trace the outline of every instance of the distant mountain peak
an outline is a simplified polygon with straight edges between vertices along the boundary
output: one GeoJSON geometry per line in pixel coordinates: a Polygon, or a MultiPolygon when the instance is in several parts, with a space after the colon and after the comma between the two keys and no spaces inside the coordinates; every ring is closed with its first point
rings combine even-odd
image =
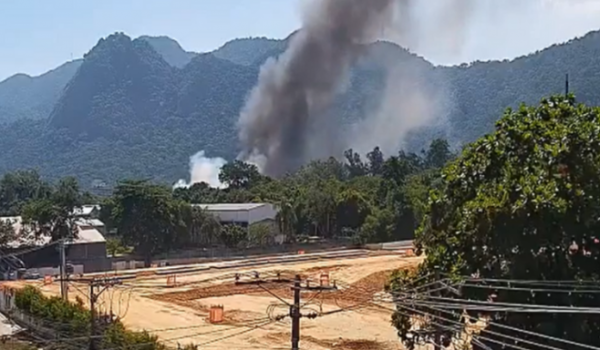
{"type": "Polygon", "coordinates": [[[227,60],[240,65],[248,66],[261,65],[266,58],[282,51],[287,47],[287,43],[285,40],[271,39],[264,37],[249,37],[247,38],[240,38],[229,41],[216,50],[212,52],[216,57],[227,60]]]}
{"type": "Polygon", "coordinates": [[[197,53],[185,51],[177,41],[167,36],[141,36],[136,39],[150,44],[156,52],[158,52],[165,60],[168,63],[173,67],[182,68],[190,62],[197,54],[197,53]]]}
{"type": "Polygon", "coordinates": [[[68,129],[75,135],[89,129],[88,136],[93,137],[106,131],[107,120],[117,123],[124,121],[126,116],[135,120],[150,120],[158,112],[166,87],[170,86],[174,70],[146,40],[134,40],[122,33],[115,33],[101,40],[86,54],[83,62],[75,75],[66,87],[51,114],[49,120],[51,126],[68,129]],[[120,108],[109,109],[120,104],[120,108]]]}
{"type": "Polygon", "coordinates": [[[29,75],[24,73],[17,73],[5,79],[4,81],[0,82],[1,83],[3,83],[10,80],[19,80],[23,81],[24,80],[28,80],[32,79],[32,76],[29,75]]]}
{"type": "Polygon", "coordinates": [[[152,44],[158,44],[168,48],[180,50],[185,51],[179,43],[174,39],[168,36],[151,36],[145,35],[137,38],[137,39],[146,41],[152,44]]]}

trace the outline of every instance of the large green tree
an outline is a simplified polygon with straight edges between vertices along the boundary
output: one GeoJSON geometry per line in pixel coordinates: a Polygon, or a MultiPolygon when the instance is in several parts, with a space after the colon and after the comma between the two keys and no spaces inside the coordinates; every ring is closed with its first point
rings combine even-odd
{"type": "Polygon", "coordinates": [[[24,205],[22,212],[23,222],[34,229],[36,235],[50,236],[53,241],[61,239],[72,239],[77,237],[77,229],[75,223],[77,219],[74,210],[82,205],[82,196],[76,178],[68,177],[62,179],[49,190],[49,194],[41,198],[32,199],[24,205]]]}
{"type": "Polygon", "coordinates": [[[51,191],[50,185],[42,180],[37,171],[33,170],[23,170],[5,174],[0,181],[0,215],[11,216],[16,216],[20,215],[23,208],[28,201],[32,200],[48,198],[51,191]]]}
{"type": "Polygon", "coordinates": [[[148,266],[153,255],[173,248],[180,239],[182,235],[187,234],[187,229],[181,212],[182,206],[181,202],[174,200],[171,191],[165,187],[148,183],[147,181],[123,181],[117,185],[114,195],[113,222],[125,244],[134,247],[134,251],[144,257],[145,262],[148,266]]]}
{"type": "Polygon", "coordinates": [[[226,164],[224,164],[219,175],[219,180],[230,188],[238,189],[243,188],[248,188],[258,183],[262,178],[256,166],[252,164],[237,160],[234,161],[226,164]]]}
{"type": "Polygon", "coordinates": [[[14,230],[12,222],[8,220],[0,220],[0,249],[5,248],[7,244],[14,240],[15,238],[15,230],[14,230]]]}
{"type": "MultiPolygon", "coordinates": [[[[426,260],[413,277],[402,272],[396,275],[390,286],[402,300],[403,291],[428,284],[437,275],[450,277],[446,284],[463,281],[462,288],[437,290],[437,298],[422,292],[400,302],[394,320],[402,338],[409,346],[425,334],[409,332],[409,316],[437,315],[431,324],[451,335],[456,332],[460,312],[448,313],[453,298],[464,305],[466,300],[479,301],[478,311],[469,310],[471,316],[488,315],[493,322],[481,335],[480,342],[492,349],[500,349],[499,341],[514,346],[516,341],[501,337],[497,333],[556,348],[576,348],[526,332],[532,332],[600,347],[600,315],[575,312],[545,312],[531,313],[488,309],[499,303],[572,307],[600,307],[600,294],[581,291],[589,288],[590,283],[600,283],[600,245],[598,240],[600,227],[600,109],[576,104],[572,96],[557,96],[542,101],[539,106],[522,106],[516,111],[508,110],[496,126],[496,130],[466,148],[458,159],[445,167],[440,188],[431,192],[425,216],[416,239],[417,248],[426,254],[426,260]],[[539,285],[551,281],[574,281],[560,291],[539,291],[539,285]],[[513,280],[512,288],[502,288],[490,280],[513,280]]],[[[479,342],[474,348],[485,349],[479,342]]],[[[522,341],[518,346],[529,348],[522,341]]]]}

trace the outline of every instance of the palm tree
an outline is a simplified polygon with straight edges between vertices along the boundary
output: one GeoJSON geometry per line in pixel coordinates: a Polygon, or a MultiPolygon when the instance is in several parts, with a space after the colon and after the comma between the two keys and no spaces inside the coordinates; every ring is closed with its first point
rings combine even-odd
{"type": "Polygon", "coordinates": [[[283,199],[278,203],[276,205],[278,212],[276,218],[279,228],[280,232],[286,237],[286,241],[290,238],[294,236],[294,228],[297,222],[297,218],[294,204],[288,200],[283,199]]]}
{"type": "Polygon", "coordinates": [[[206,215],[205,219],[202,224],[201,231],[205,239],[206,239],[207,243],[212,244],[217,241],[219,236],[221,232],[222,227],[220,223],[214,216],[210,215],[206,215]]]}

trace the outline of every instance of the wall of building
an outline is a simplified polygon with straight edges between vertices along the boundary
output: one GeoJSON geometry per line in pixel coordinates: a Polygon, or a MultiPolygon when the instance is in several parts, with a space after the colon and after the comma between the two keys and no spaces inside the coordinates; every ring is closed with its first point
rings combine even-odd
{"type": "Polygon", "coordinates": [[[277,211],[272,204],[265,204],[261,206],[250,210],[249,213],[249,223],[252,224],[258,222],[269,220],[275,220],[277,215],[277,211]]]}
{"type": "MultiPolygon", "coordinates": [[[[83,265],[83,272],[96,272],[110,269],[110,261],[107,257],[106,250],[106,242],[98,242],[96,243],[74,244],[65,246],[65,255],[67,262],[73,265],[83,265]]],[[[25,264],[27,269],[56,268],[60,265],[60,257],[57,243],[53,245],[41,248],[24,254],[19,254],[21,251],[31,249],[26,247],[7,251],[7,254],[18,254],[18,256],[25,264]]]]}
{"type": "Polygon", "coordinates": [[[221,223],[249,223],[251,224],[259,221],[263,221],[268,219],[275,220],[277,212],[272,204],[264,204],[250,209],[230,210],[223,210],[211,209],[207,210],[208,213],[218,218],[221,223]]]}
{"type": "Polygon", "coordinates": [[[105,258],[107,255],[106,242],[95,242],[97,243],[76,244],[68,246],[67,254],[67,259],[71,260],[72,259],[79,260],[90,259],[105,258]]]}

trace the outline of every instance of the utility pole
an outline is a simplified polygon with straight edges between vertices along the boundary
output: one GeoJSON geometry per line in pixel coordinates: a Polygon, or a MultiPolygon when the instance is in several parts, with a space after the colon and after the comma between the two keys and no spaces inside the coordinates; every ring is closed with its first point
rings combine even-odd
{"type": "Polygon", "coordinates": [[[68,301],[68,289],[66,269],[65,246],[65,240],[61,239],[59,244],[60,264],[59,271],[60,269],[60,280],[61,292],[61,296],[64,301],[68,301]]]}
{"type": "Polygon", "coordinates": [[[89,284],[90,288],[89,296],[90,294],[90,314],[91,312],[90,337],[89,350],[96,350],[95,338],[97,332],[96,331],[96,314],[95,305],[97,301],[99,294],[97,296],[95,293],[95,289],[96,285],[93,281],[89,284]]]}
{"type": "Polygon", "coordinates": [[[565,95],[568,95],[569,93],[569,75],[567,72],[565,82],[565,95]]]}
{"type": "Polygon", "coordinates": [[[300,309],[300,304],[301,282],[300,275],[296,275],[292,289],[294,293],[294,301],[290,308],[290,316],[292,319],[292,327],[291,336],[292,350],[299,350],[300,330],[300,316],[301,318],[300,309]]]}
{"type": "MultiPolygon", "coordinates": [[[[442,333],[440,329],[436,329],[434,336],[434,350],[442,350],[442,344],[441,346],[442,340],[442,333]]],[[[440,280],[440,274],[439,269],[440,268],[436,267],[435,274],[434,273],[436,282],[440,280]]],[[[439,292],[434,292],[434,294],[439,296],[439,292]]],[[[434,311],[437,317],[437,312],[434,311]]]]}
{"type": "Polygon", "coordinates": [[[97,318],[95,306],[101,294],[108,289],[113,286],[119,284],[123,284],[121,280],[117,278],[102,278],[100,279],[93,279],[89,282],[90,292],[90,314],[91,312],[90,337],[89,350],[96,350],[97,348],[96,344],[97,332],[97,318]]]}
{"type": "Polygon", "coordinates": [[[289,307],[289,314],[277,315],[274,320],[281,320],[288,316],[292,319],[291,340],[292,350],[299,350],[300,334],[300,318],[304,317],[312,319],[320,315],[314,312],[303,315],[300,311],[303,306],[301,304],[301,292],[305,290],[317,292],[332,290],[337,290],[335,282],[330,287],[329,282],[329,274],[321,274],[320,283],[314,286],[309,285],[309,281],[306,281],[306,286],[301,286],[302,280],[301,275],[296,275],[294,279],[291,288],[293,292],[293,303],[291,304],[281,298],[261,285],[267,282],[274,283],[288,283],[292,281],[281,277],[281,273],[277,272],[277,278],[269,281],[261,279],[259,273],[255,271],[252,281],[240,281],[241,274],[235,273],[235,285],[257,285],[281,301],[289,307]]]}
{"type": "Polygon", "coordinates": [[[319,315],[315,313],[303,314],[300,311],[301,307],[300,302],[302,290],[318,291],[337,290],[337,288],[334,281],[333,286],[325,285],[309,286],[308,280],[305,287],[301,287],[301,279],[300,275],[295,275],[294,284],[292,288],[294,292],[294,301],[292,305],[290,305],[290,316],[292,320],[291,340],[292,346],[292,350],[299,350],[300,332],[300,318],[305,317],[313,319],[319,315]]]}

